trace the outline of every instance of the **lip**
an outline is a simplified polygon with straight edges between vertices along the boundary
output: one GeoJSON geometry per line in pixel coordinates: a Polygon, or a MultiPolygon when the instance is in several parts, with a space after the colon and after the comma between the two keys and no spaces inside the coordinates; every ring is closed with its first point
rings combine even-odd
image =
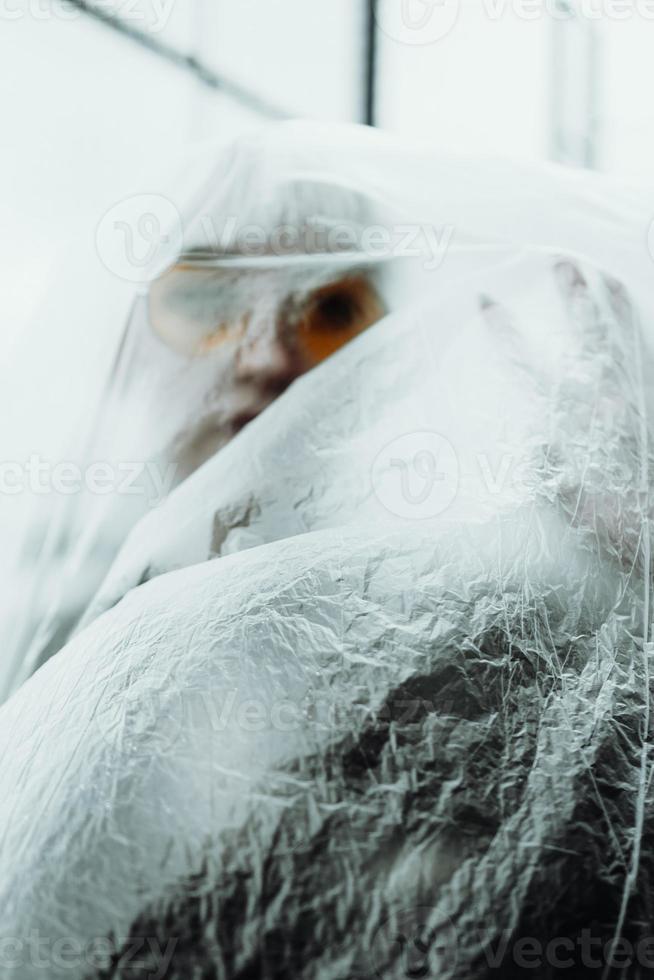
{"type": "Polygon", "coordinates": [[[264,406],[257,411],[242,412],[232,418],[230,422],[230,426],[234,434],[236,434],[257,417],[267,406],[264,406]]]}
{"type": "Polygon", "coordinates": [[[235,435],[267,409],[276,400],[277,396],[263,398],[253,403],[247,404],[239,408],[228,420],[228,424],[233,434],[235,435]]]}
{"type": "Polygon", "coordinates": [[[243,428],[261,414],[283,394],[291,384],[300,375],[295,373],[291,376],[280,380],[275,383],[270,383],[258,390],[252,400],[246,400],[229,418],[228,423],[235,435],[243,428]]]}

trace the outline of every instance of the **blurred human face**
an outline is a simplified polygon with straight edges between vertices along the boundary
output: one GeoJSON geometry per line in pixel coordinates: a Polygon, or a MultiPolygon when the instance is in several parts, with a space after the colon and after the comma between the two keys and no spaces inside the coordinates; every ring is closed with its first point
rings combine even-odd
{"type": "Polygon", "coordinates": [[[181,420],[170,451],[178,466],[181,479],[196,469],[277,398],[298,377],[315,367],[383,316],[383,305],[369,275],[363,273],[287,272],[276,270],[253,272],[211,273],[181,264],[170,270],[153,285],[150,296],[150,321],[157,335],[183,357],[183,394],[167,392],[168,405],[178,402],[181,420]]]}

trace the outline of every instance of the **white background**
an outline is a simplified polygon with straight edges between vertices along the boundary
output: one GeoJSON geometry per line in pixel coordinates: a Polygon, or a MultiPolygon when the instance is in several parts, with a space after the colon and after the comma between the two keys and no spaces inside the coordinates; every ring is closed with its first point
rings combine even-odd
{"type": "MultiPolygon", "coordinates": [[[[0,0],[0,264],[2,269],[0,303],[0,456],[8,458],[21,447],[48,445],[54,429],[79,412],[86,396],[85,378],[103,347],[92,322],[77,321],[75,298],[87,287],[89,263],[98,262],[94,244],[97,225],[112,204],[133,193],[154,191],[188,141],[228,136],[257,121],[250,111],[200,84],[189,72],[172,65],[79,12],[74,16],[56,0],[0,0]],[[31,356],[29,322],[44,326],[32,361],[60,379],[50,387],[24,370],[31,356]],[[56,324],[69,317],[71,345],[62,350],[56,324]],[[23,344],[21,360],[15,358],[16,345],[23,344]]],[[[603,170],[649,178],[654,171],[651,94],[654,89],[654,21],[638,14],[638,1],[624,21],[605,16],[562,23],[549,16],[545,0],[541,16],[524,18],[519,0],[488,7],[487,0],[460,0],[456,26],[433,44],[411,45],[378,32],[378,123],[396,132],[431,137],[445,148],[581,163],[590,140],[594,165],[603,170]]],[[[93,0],[98,6],[127,16],[130,23],[187,52],[293,114],[359,122],[364,105],[365,0],[158,0],[93,0]]],[[[610,0],[585,0],[606,11],[610,0]]],[[[380,5],[397,4],[403,0],[379,0],[380,5]]]]}
{"type": "MultiPolygon", "coordinates": [[[[3,327],[0,359],[6,356],[10,342],[44,299],[66,240],[88,248],[97,222],[112,202],[141,184],[189,140],[226,135],[252,123],[254,116],[196,82],[192,77],[82,15],[74,16],[49,0],[1,0],[0,11],[1,124],[0,129],[0,199],[3,327]]],[[[648,176],[654,169],[651,93],[654,88],[654,23],[636,13],[623,21],[608,18],[560,27],[545,12],[538,19],[524,19],[518,0],[490,8],[481,0],[461,0],[459,21],[449,35],[430,45],[404,45],[379,32],[378,123],[397,132],[429,136],[449,148],[541,158],[575,158],[574,137],[568,149],[556,143],[557,110],[564,130],[595,130],[595,164],[603,170],[648,176]],[[564,33],[581,35],[593,28],[598,57],[594,107],[586,104],[586,48],[572,44],[563,63],[555,55],[564,33]],[[503,9],[502,16],[489,17],[488,10],[503,9]]],[[[94,0],[98,6],[125,14],[136,28],[158,27],[156,36],[202,58],[213,67],[295,114],[358,121],[363,112],[364,0],[193,0],[94,0]]],[[[609,0],[588,0],[604,10],[609,0]]]]}

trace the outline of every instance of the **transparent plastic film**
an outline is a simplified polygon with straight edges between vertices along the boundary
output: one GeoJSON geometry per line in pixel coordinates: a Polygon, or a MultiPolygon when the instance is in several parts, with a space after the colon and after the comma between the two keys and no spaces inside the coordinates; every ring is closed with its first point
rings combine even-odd
{"type": "Polygon", "coordinates": [[[427,976],[467,980],[569,975],[642,980],[650,974],[653,849],[651,526],[654,301],[648,283],[646,191],[621,190],[599,177],[483,161],[457,163],[431,148],[399,146],[391,138],[350,129],[292,125],[240,140],[216,165],[222,181],[199,181],[186,236],[133,306],[87,454],[91,459],[147,461],[169,476],[155,504],[111,495],[75,510],[74,557],[48,622],[56,623],[70,583],[85,585],[57,652],[37,635],[13,694],[0,708],[0,894],[3,979],[38,980],[46,954],[49,980],[132,980],[140,976],[342,980],[427,976]],[[314,362],[280,361],[284,329],[294,336],[354,309],[371,321],[314,362]],[[272,247],[276,222],[303,229],[322,201],[326,222],[344,227],[342,248],[272,247]],[[235,211],[242,216],[219,245],[207,243],[206,231],[235,211]],[[398,224],[423,236],[413,254],[398,254],[398,224]],[[454,226],[436,265],[427,231],[454,226]],[[263,254],[248,255],[240,234],[260,225],[263,254]],[[274,370],[264,390],[253,381],[261,355],[274,370]],[[394,247],[379,255],[380,226],[394,247]]]}

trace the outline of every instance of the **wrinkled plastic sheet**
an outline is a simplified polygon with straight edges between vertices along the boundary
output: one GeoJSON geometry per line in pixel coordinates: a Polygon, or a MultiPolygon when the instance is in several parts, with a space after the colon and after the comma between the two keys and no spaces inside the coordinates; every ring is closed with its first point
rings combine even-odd
{"type": "Polygon", "coordinates": [[[297,383],[133,529],[73,640],[17,691],[1,710],[0,893],[3,975],[9,978],[260,977],[558,977],[563,960],[570,975],[646,977],[651,929],[650,590],[651,314],[623,282],[585,260],[555,251],[521,249],[450,282],[386,319],[297,383]]]}
{"type": "MultiPolygon", "coordinates": [[[[178,175],[159,202],[179,218],[166,228],[145,279],[171,267],[185,254],[214,256],[217,248],[227,256],[217,293],[201,295],[217,320],[241,309],[243,294],[249,297],[251,321],[266,324],[289,295],[305,295],[321,283],[353,271],[371,276],[389,313],[406,311],[424,296],[442,296],[472,273],[497,267],[524,248],[550,250],[594,263],[622,282],[635,302],[647,309],[651,301],[652,258],[648,248],[648,229],[654,209],[654,189],[546,165],[487,158],[456,157],[427,143],[415,144],[363,127],[290,123],[262,128],[233,141],[190,150],[178,175]],[[278,242],[279,256],[258,255],[234,262],[250,229],[278,242]],[[303,255],[285,253],[288,229],[303,255]]],[[[190,359],[166,347],[151,329],[150,298],[102,268],[102,260],[122,270],[126,256],[110,256],[102,252],[60,283],[65,302],[48,304],[24,340],[22,358],[12,366],[15,377],[30,379],[46,406],[50,429],[61,432],[63,443],[45,446],[45,459],[65,459],[84,471],[98,459],[119,471],[124,464],[146,467],[132,494],[37,497],[18,563],[7,557],[0,629],[0,703],[65,643],[79,626],[130,531],[176,482],[170,447],[200,429],[224,369],[220,355],[190,359]],[[62,351],[74,362],[84,350],[87,401],[78,401],[79,431],[70,433],[65,406],[75,398],[61,398],[59,379],[67,370],[62,351]]],[[[158,299],[159,313],[174,324],[193,290],[183,285],[158,299]]],[[[30,458],[35,441],[11,438],[11,458],[30,458]]],[[[187,317],[183,326],[193,337],[194,321],[187,317]]]]}

